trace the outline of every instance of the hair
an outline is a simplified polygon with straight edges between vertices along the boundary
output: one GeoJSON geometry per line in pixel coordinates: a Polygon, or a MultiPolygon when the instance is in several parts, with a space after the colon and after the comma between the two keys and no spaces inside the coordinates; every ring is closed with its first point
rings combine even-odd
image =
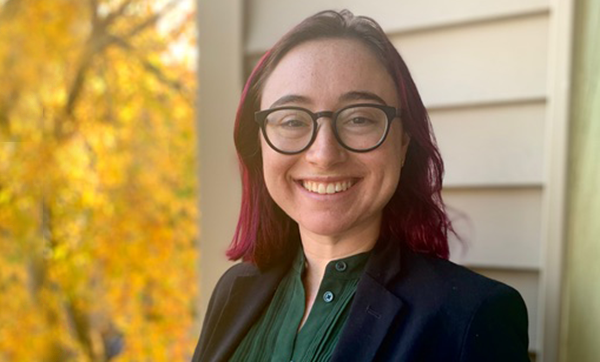
{"type": "Polygon", "coordinates": [[[444,167],[435,139],[426,109],[405,63],[380,26],[369,17],[355,16],[348,10],[320,12],[304,20],[285,35],[268,51],[263,55],[249,77],[242,93],[235,121],[234,139],[238,155],[242,182],[242,201],[237,227],[227,255],[232,261],[241,259],[255,264],[262,269],[282,261],[288,260],[295,255],[300,241],[298,225],[270,197],[264,181],[259,139],[259,127],[254,120],[254,113],[260,109],[260,100],[263,85],[278,63],[291,49],[305,42],[323,39],[351,39],[360,41],[368,47],[389,73],[397,89],[404,130],[411,138],[399,184],[388,204],[384,207],[380,233],[381,241],[405,243],[412,250],[442,258],[449,258],[448,231],[453,231],[442,200],[441,193],[444,167]]]}

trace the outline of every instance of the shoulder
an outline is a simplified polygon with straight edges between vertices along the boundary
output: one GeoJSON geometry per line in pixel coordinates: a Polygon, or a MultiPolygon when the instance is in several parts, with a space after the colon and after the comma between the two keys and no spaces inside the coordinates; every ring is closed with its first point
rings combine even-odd
{"type": "Polygon", "coordinates": [[[521,300],[520,294],[513,288],[501,282],[488,278],[469,269],[449,261],[414,252],[405,252],[402,258],[402,274],[391,287],[410,299],[421,300],[429,300],[433,303],[439,302],[448,307],[452,307],[456,304],[457,309],[461,306],[475,307],[488,298],[494,298],[499,295],[506,296],[521,300]],[[403,292],[411,292],[406,294],[403,292]]]}
{"type": "MultiPolygon", "coordinates": [[[[209,312],[212,306],[210,304],[215,304],[213,300],[218,300],[226,297],[226,295],[231,289],[235,280],[239,277],[256,275],[260,273],[258,268],[254,265],[246,262],[242,262],[234,265],[229,268],[220,278],[217,283],[214,289],[211,297],[211,301],[209,304],[209,312]]],[[[218,304],[222,305],[222,303],[215,303],[218,304]]]]}
{"type": "Polygon", "coordinates": [[[206,349],[213,331],[217,328],[218,322],[226,304],[236,279],[241,276],[253,275],[258,273],[258,268],[251,264],[247,263],[239,263],[232,266],[221,276],[214,289],[210,298],[199,339],[192,360],[196,361],[200,360],[200,356],[206,349]]]}
{"type": "Polygon", "coordinates": [[[448,315],[452,314],[459,318],[456,331],[460,345],[460,361],[528,361],[528,317],[526,307],[523,299],[519,292],[512,287],[498,281],[486,277],[446,260],[442,260],[424,256],[415,256],[414,261],[417,270],[421,270],[422,275],[428,276],[428,281],[436,288],[445,302],[437,309],[448,315]]]}
{"type": "Polygon", "coordinates": [[[225,284],[230,283],[236,278],[240,276],[248,276],[255,275],[259,273],[259,269],[253,264],[246,262],[243,262],[235,264],[225,271],[226,272],[222,275],[217,284],[225,284]]]}
{"type": "Polygon", "coordinates": [[[488,278],[450,261],[403,250],[401,273],[389,286],[389,290],[403,300],[409,312],[406,321],[413,331],[417,330],[435,340],[438,346],[447,345],[450,354],[456,355],[460,361],[526,361],[528,345],[528,319],[525,304],[519,292],[504,283],[488,278]]]}
{"type": "Polygon", "coordinates": [[[516,290],[503,284],[499,284],[484,295],[469,316],[469,322],[463,335],[461,351],[461,361],[471,361],[490,360],[490,352],[495,353],[494,360],[528,361],[527,353],[529,341],[528,336],[528,320],[527,311],[523,299],[516,290]]]}

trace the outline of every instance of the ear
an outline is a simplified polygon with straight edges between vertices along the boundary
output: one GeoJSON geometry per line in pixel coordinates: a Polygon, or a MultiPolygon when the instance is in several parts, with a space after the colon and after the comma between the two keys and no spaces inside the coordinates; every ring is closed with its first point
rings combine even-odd
{"type": "Polygon", "coordinates": [[[403,129],[402,140],[402,146],[403,152],[407,152],[406,151],[410,143],[411,139],[407,132],[404,130],[403,129]]]}
{"type": "Polygon", "coordinates": [[[405,161],[406,161],[408,149],[411,139],[407,132],[403,130],[402,139],[401,151],[402,157],[402,166],[404,166],[405,161]]]}
{"type": "Polygon", "coordinates": [[[402,155],[405,156],[406,156],[406,152],[408,151],[408,145],[410,145],[410,137],[406,131],[402,130],[402,155]]]}

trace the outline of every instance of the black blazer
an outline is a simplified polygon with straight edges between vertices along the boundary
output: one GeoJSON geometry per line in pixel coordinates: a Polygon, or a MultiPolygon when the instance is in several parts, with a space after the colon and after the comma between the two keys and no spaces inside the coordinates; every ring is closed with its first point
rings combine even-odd
{"type": "MultiPolygon", "coordinates": [[[[332,362],[365,361],[472,362],[511,362],[528,361],[527,310],[518,292],[505,284],[486,278],[451,262],[416,253],[400,246],[400,242],[380,240],[375,247],[357,287],[349,316],[332,357],[332,362]]],[[[232,267],[220,279],[211,298],[200,337],[193,358],[194,362],[208,362],[227,361],[231,356],[249,329],[268,305],[280,281],[290,266],[281,265],[262,272],[251,264],[243,263],[232,267]]]]}

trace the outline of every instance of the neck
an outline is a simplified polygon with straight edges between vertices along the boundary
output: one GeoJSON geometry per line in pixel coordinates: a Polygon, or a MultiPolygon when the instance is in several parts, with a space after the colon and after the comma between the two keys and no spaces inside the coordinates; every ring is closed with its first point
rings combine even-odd
{"type": "Polygon", "coordinates": [[[327,265],[330,261],[344,258],[371,250],[374,246],[379,236],[380,228],[379,222],[370,225],[362,229],[353,231],[351,236],[327,236],[315,234],[300,227],[300,233],[306,261],[305,280],[310,281],[310,284],[318,286],[322,279],[327,265]]]}

